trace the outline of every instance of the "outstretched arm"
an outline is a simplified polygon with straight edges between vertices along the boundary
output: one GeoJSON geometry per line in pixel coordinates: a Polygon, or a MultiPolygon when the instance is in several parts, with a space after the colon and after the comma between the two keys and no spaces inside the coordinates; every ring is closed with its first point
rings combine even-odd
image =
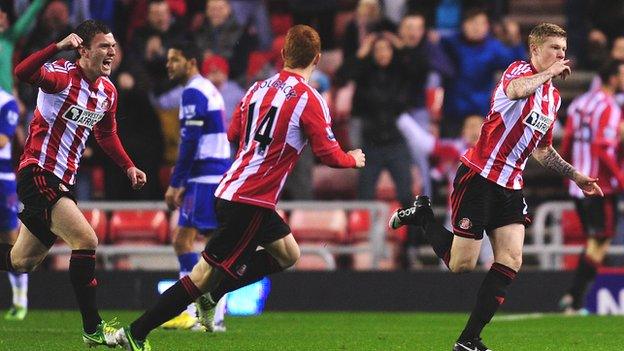
{"type": "Polygon", "coordinates": [[[589,177],[579,172],[570,164],[563,159],[551,145],[541,147],[537,147],[533,153],[533,157],[543,166],[554,171],[555,172],[560,175],[568,178],[575,182],[586,195],[596,195],[603,196],[603,192],[597,183],[598,179],[589,177]]]}
{"type": "Polygon", "coordinates": [[[17,19],[15,23],[10,29],[8,34],[9,34],[11,41],[16,42],[26,33],[30,26],[36,19],[37,15],[45,5],[46,0],[34,0],[29,6],[23,14],[17,19]]]}

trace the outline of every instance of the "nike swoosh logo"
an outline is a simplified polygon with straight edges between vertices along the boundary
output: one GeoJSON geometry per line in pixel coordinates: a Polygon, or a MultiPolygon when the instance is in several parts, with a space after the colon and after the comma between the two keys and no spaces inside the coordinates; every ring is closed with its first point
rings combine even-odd
{"type": "Polygon", "coordinates": [[[474,349],[470,348],[467,347],[463,345],[458,343],[457,345],[461,347],[465,350],[470,351],[477,351],[479,350],[475,347],[474,349]]]}

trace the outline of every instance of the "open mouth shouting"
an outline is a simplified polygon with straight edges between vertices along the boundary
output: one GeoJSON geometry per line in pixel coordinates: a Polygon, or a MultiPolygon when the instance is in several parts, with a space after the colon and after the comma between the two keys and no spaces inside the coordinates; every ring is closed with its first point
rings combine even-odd
{"type": "Polygon", "coordinates": [[[111,69],[113,58],[107,58],[103,60],[102,65],[103,69],[106,71],[110,71],[111,69]]]}

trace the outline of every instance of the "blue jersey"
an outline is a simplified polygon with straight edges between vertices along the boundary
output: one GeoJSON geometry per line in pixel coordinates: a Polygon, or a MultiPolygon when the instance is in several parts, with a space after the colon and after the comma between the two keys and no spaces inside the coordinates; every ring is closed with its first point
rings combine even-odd
{"type": "Polygon", "coordinates": [[[9,138],[9,142],[7,144],[0,148],[0,180],[15,180],[11,158],[11,139],[13,138],[18,120],[18,107],[16,102],[12,95],[0,89],[0,134],[4,135],[9,138]]]}
{"type": "Polygon", "coordinates": [[[229,169],[231,162],[230,147],[227,137],[224,120],[224,100],[216,87],[208,80],[197,74],[191,78],[183,90],[179,113],[181,132],[181,139],[178,158],[170,183],[173,188],[183,186],[188,182],[205,183],[214,184],[219,183],[223,174],[229,169]]]}

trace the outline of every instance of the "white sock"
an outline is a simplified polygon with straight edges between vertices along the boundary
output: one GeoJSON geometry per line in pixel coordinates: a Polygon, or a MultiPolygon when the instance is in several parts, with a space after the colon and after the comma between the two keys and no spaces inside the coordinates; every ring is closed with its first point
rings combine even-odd
{"type": "MultiPolygon", "coordinates": [[[[191,316],[196,317],[197,315],[195,303],[192,303],[187,306],[186,312],[190,314],[191,316]]],[[[180,271],[179,275],[180,279],[190,274],[190,272],[184,271],[180,271]]]]}
{"type": "Polygon", "coordinates": [[[214,324],[217,325],[223,324],[226,311],[226,308],[227,294],[221,298],[217,304],[215,309],[214,324]]]}
{"type": "Polygon", "coordinates": [[[12,287],[13,299],[13,304],[22,307],[27,308],[28,302],[27,291],[28,293],[28,274],[15,274],[8,271],[8,276],[12,287]]]}

